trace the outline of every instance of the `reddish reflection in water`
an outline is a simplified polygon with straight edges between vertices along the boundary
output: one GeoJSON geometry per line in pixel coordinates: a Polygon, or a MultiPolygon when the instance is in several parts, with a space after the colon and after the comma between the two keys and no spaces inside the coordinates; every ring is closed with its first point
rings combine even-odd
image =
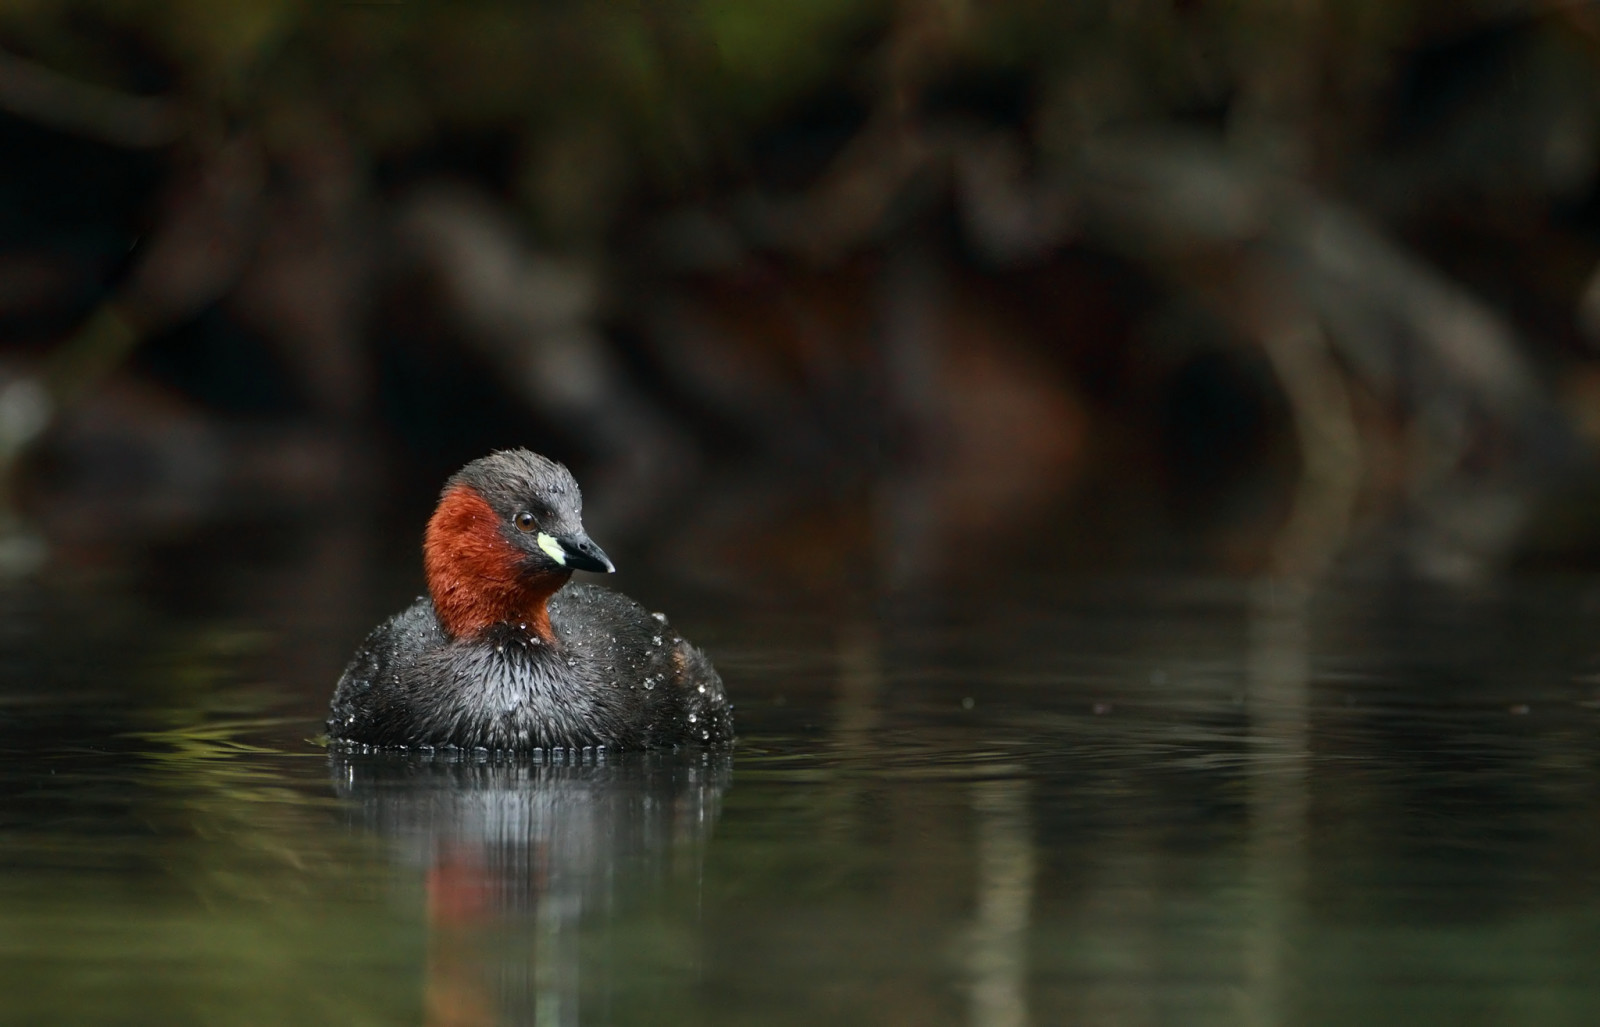
{"type": "Polygon", "coordinates": [[[696,878],[730,776],[730,756],[688,752],[672,754],[564,754],[497,760],[468,753],[426,756],[333,754],[331,764],[335,787],[361,828],[386,839],[394,860],[422,876],[428,939],[423,1001],[430,1026],[533,1021],[560,1024],[584,1023],[582,929],[606,916],[621,914],[635,897],[659,889],[665,879],[696,878]]]}

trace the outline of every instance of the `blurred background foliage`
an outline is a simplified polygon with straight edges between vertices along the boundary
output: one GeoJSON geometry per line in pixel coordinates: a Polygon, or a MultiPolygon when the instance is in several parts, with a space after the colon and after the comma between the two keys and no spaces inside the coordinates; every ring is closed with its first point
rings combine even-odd
{"type": "Polygon", "coordinates": [[[1460,579],[1526,560],[1580,561],[1595,547],[1587,475],[1600,430],[1600,9],[1571,1],[854,0],[620,3],[8,0],[0,10],[0,445],[18,508],[0,553],[12,568],[93,555],[113,496],[119,528],[169,537],[220,511],[371,510],[373,487],[390,484],[412,526],[442,474],[491,446],[529,444],[575,464],[607,545],[723,581],[904,584],[990,571],[996,549],[1074,564],[1172,558],[1237,572],[1316,577],[1337,559],[1460,579]]]}

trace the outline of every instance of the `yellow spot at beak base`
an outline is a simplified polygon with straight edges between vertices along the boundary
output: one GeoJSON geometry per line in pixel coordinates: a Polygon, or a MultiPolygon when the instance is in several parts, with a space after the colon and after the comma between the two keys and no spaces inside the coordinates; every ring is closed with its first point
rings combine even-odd
{"type": "Polygon", "coordinates": [[[566,566],[566,555],[559,542],[552,536],[547,533],[541,532],[536,536],[536,541],[540,549],[559,565],[566,566]]]}

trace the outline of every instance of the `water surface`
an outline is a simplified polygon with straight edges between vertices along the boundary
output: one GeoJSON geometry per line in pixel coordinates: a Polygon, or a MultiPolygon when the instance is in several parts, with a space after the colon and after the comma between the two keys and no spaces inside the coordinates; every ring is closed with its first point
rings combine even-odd
{"type": "Polygon", "coordinates": [[[314,740],[348,626],[311,616],[286,628],[224,604],[184,610],[136,594],[36,585],[5,593],[0,732],[0,1023],[856,1024],[1584,1023],[1600,1020],[1600,663],[1589,644],[1600,609],[1600,579],[1538,579],[1467,591],[1375,582],[1329,588],[1306,602],[1243,582],[1149,576],[1020,580],[991,595],[860,602],[850,614],[701,597],[673,618],[715,655],[737,703],[741,742],[731,754],[679,753],[511,761],[331,755],[314,740]]]}

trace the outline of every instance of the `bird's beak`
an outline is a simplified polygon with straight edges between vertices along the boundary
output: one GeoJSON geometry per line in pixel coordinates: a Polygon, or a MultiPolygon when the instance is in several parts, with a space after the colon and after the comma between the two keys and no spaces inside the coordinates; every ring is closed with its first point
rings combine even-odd
{"type": "Polygon", "coordinates": [[[615,566],[608,556],[585,534],[581,532],[562,536],[554,536],[541,532],[537,539],[539,547],[558,564],[568,569],[608,573],[615,573],[615,566]]]}

